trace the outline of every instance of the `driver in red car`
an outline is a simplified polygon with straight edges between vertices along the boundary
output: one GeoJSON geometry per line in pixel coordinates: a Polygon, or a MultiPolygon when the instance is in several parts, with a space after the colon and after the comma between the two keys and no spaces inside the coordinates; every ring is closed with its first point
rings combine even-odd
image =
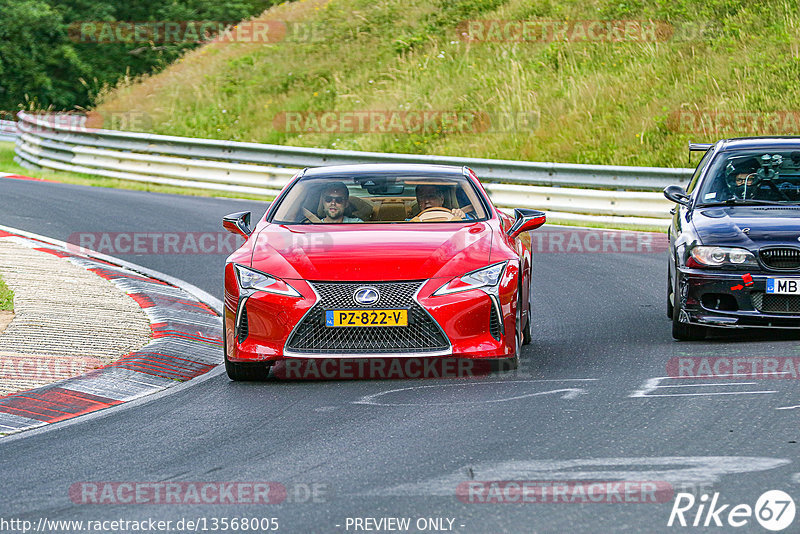
{"type": "MultiPolygon", "coordinates": [[[[418,185],[415,190],[418,205],[421,213],[432,208],[444,208],[445,191],[442,187],[435,185],[418,185]]],[[[463,220],[468,218],[463,210],[459,208],[451,209],[452,220],[463,220]]],[[[414,221],[419,220],[418,216],[410,220],[414,221]]]]}

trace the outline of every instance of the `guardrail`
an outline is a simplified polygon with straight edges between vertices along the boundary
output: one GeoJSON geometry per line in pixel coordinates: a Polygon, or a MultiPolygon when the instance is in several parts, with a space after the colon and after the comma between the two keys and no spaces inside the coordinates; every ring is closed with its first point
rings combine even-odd
{"type": "Polygon", "coordinates": [[[4,120],[0,120],[0,141],[6,141],[15,142],[18,136],[17,125],[16,121],[4,120]]]}
{"type": "Polygon", "coordinates": [[[666,226],[671,205],[659,191],[668,184],[687,184],[693,169],[677,169],[566,164],[332,150],[180,137],[89,128],[85,127],[85,117],[72,115],[57,118],[20,112],[15,160],[23,165],[138,181],[252,194],[273,195],[287,183],[300,167],[360,163],[394,162],[463,165],[471,167],[481,179],[496,205],[506,208],[533,207],[545,210],[552,220],[597,220],[641,226],[666,226]]]}

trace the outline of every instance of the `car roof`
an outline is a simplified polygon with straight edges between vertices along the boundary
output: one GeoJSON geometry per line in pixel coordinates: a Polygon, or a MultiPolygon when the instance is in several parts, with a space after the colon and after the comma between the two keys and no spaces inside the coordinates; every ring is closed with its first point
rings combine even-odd
{"type": "Polygon", "coordinates": [[[460,176],[464,175],[463,167],[455,166],[427,164],[395,163],[381,163],[379,164],[367,164],[345,165],[328,166],[304,169],[303,177],[348,176],[364,175],[371,176],[384,174],[388,175],[421,176],[445,175],[452,176],[456,175],[460,176]]]}
{"type": "Polygon", "coordinates": [[[760,137],[745,137],[720,140],[719,151],[733,151],[755,149],[796,149],[800,150],[800,136],[764,136],[760,137]]]}

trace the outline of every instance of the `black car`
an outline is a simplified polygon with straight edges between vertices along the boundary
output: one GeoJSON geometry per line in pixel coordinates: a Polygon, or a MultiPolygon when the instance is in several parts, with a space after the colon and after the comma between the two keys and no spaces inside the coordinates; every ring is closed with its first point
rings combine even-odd
{"type": "Polygon", "coordinates": [[[704,338],[710,328],[770,327],[775,328],[800,328],[800,137],[770,137],[721,140],[713,145],[690,145],[691,150],[706,150],[686,190],[678,186],[669,186],[663,191],[666,197],[677,204],[669,231],[670,244],[667,289],[667,312],[673,323],[673,337],[679,340],[696,340],[704,338]]]}

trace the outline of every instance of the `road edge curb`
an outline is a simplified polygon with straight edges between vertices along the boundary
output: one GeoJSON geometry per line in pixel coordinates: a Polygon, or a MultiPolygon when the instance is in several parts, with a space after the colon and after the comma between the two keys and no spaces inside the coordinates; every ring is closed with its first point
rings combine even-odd
{"type": "Polygon", "coordinates": [[[169,275],[129,262],[34,233],[0,225],[0,231],[7,237],[18,237],[37,250],[53,254],[106,278],[138,303],[150,322],[153,337],[147,345],[106,366],[81,375],[0,398],[0,443],[6,443],[10,438],[28,436],[33,429],[44,430],[56,424],[74,421],[79,417],[117,407],[183,386],[196,384],[221,373],[222,354],[221,301],[193,285],[169,275]]]}

